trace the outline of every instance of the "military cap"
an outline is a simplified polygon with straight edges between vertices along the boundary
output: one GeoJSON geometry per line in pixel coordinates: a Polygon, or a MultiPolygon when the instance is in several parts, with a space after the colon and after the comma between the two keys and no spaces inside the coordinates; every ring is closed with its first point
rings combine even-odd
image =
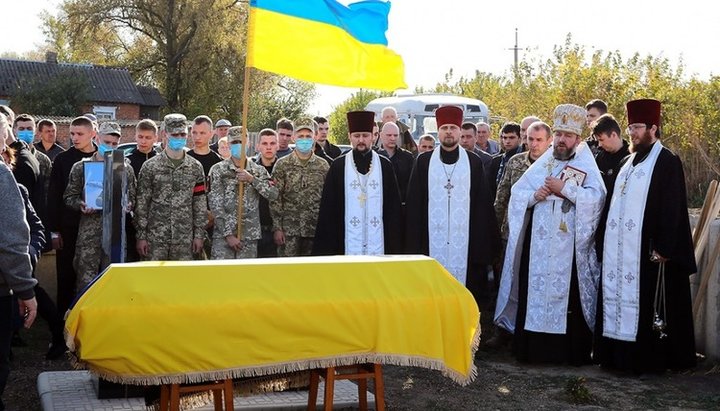
{"type": "Polygon", "coordinates": [[[626,105],[628,117],[628,124],[634,124],[641,123],[660,126],[661,103],[657,100],[651,99],[641,99],[628,102],[626,105]]]}
{"type": "Polygon", "coordinates": [[[104,122],[99,125],[98,133],[102,135],[115,135],[119,137],[121,136],[121,128],[119,124],[115,122],[104,122]]]}
{"type": "Polygon", "coordinates": [[[586,123],[586,110],[582,107],[572,104],[561,104],[556,107],[553,114],[554,123],[553,126],[553,132],[560,131],[573,133],[580,136],[586,123]]]}
{"type": "Polygon", "coordinates": [[[349,133],[358,132],[367,132],[372,133],[374,125],[375,125],[374,121],[375,113],[371,111],[351,111],[346,114],[347,119],[348,123],[348,129],[349,133]]]}
{"type": "Polygon", "coordinates": [[[221,127],[225,126],[229,127],[233,125],[231,123],[229,120],[225,119],[220,119],[215,123],[215,127],[221,127]]]}
{"type": "Polygon", "coordinates": [[[311,118],[305,117],[295,120],[295,132],[296,132],[302,129],[306,129],[311,131],[314,135],[317,131],[317,122],[311,118]]]}
{"type": "Polygon", "coordinates": [[[241,142],[242,140],[242,126],[234,126],[229,128],[227,137],[228,143],[237,142],[241,142]]]}
{"type": "Polygon", "coordinates": [[[176,113],[172,113],[165,116],[163,122],[163,126],[166,133],[170,134],[183,133],[187,133],[187,119],[185,115],[176,113]]]}

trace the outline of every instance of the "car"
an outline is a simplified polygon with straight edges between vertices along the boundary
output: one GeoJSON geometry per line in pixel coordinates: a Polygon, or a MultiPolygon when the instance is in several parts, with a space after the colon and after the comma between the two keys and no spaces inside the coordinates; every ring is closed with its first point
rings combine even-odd
{"type": "MultiPolygon", "coordinates": [[[[129,142],[127,143],[123,143],[118,145],[117,149],[119,150],[123,150],[126,156],[130,154],[135,150],[137,146],[137,142],[129,142]]],[[[159,142],[154,144],[154,146],[156,151],[160,151],[162,148],[160,143],[159,142]]]]}

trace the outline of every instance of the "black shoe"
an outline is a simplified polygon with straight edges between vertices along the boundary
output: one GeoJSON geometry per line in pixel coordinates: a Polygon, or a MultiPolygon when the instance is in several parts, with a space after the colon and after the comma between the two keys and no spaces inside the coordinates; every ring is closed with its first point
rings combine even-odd
{"type": "Polygon", "coordinates": [[[25,347],[28,345],[27,344],[17,333],[13,333],[11,342],[11,346],[14,347],[25,347]]]}
{"type": "Polygon", "coordinates": [[[64,343],[57,344],[59,343],[52,343],[44,359],[49,360],[55,360],[59,359],[65,355],[67,348],[64,343]]]}
{"type": "Polygon", "coordinates": [[[494,350],[503,349],[510,346],[512,339],[513,335],[509,332],[502,328],[496,327],[493,337],[488,340],[483,346],[487,349],[494,350]]]}

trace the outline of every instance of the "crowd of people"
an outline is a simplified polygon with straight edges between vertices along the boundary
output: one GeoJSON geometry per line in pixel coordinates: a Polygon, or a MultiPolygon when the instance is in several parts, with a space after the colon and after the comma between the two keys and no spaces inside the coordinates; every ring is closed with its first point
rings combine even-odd
{"type": "MultiPolygon", "coordinates": [[[[152,120],[140,120],[135,129],[136,146],[127,156],[127,261],[158,260],[229,259],[321,255],[425,254],[434,258],[471,291],[483,311],[494,310],[495,327],[484,347],[510,347],[519,361],[582,365],[592,363],[636,373],[693,367],[695,358],[688,275],[696,271],[688,218],[685,185],[681,160],[661,144],[661,104],[648,99],[627,102],[627,140],[604,102],[595,99],[584,106],[560,104],[547,124],[535,115],[501,125],[498,142],[491,139],[490,124],[465,122],[462,108],[451,106],[436,109],[437,135],[422,135],[416,143],[392,106],[383,110],[377,123],[375,112],[347,112],[350,149],[346,154],[328,140],[329,121],[322,117],[277,120],[275,129],[262,129],[257,136],[256,156],[246,159],[242,127],[201,115],[189,121],[183,114],[167,114],[159,126],[152,120]]],[[[62,315],[107,264],[102,257],[102,218],[98,205],[84,202],[85,163],[100,160],[119,145],[122,132],[117,122],[98,122],[91,114],[73,118],[69,128],[71,146],[66,150],[56,143],[56,126],[52,121],[14,113],[4,105],[0,109],[0,146],[6,166],[0,166],[0,191],[4,206],[0,255],[2,320],[1,391],[7,378],[13,322],[30,326],[37,312],[48,321],[52,337],[47,359],[59,358],[66,350],[62,335],[62,315]],[[33,270],[42,251],[56,250],[57,290],[56,305],[34,278],[33,270]]]]}

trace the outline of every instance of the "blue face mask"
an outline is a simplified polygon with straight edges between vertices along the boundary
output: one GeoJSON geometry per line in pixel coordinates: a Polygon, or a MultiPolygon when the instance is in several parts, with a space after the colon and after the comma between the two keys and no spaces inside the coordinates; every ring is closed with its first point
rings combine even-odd
{"type": "Polygon", "coordinates": [[[168,140],[168,148],[174,151],[179,151],[183,149],[184,146],[185,148],[186,142],[186,138],[178,137],[169,137],[168,140]]]}
{"type": "Polygon", "coordinates": [[[34,137],[34,132],[31,130],[22,130],[17,132],[17,135],[18,139],[28,144],[32,144],[34,137]]]}
{"type": "Polygon", "coordinates": [[[106,152],[110,152],[114,149],[113,148],[111,145],[103,143],[102,143],[98,145],[98,154],[103,157],[105,157],[104,156],[106,152]]]}
{"type": "Polygon", "coordinates": [[[230,152],[232,157],[236,159],[241,159],[242,153],[242,149],[243,147],[241,143],[230,144],[230,152]]]}
{"type": "Polygon", "coordinates": [[[295,148],[300,152],[304,154],[305,154],[311,151],[314,143],[313,139],[307,138],[300,138],[302,139],[298,139],[295,143],[295,148]]]}

